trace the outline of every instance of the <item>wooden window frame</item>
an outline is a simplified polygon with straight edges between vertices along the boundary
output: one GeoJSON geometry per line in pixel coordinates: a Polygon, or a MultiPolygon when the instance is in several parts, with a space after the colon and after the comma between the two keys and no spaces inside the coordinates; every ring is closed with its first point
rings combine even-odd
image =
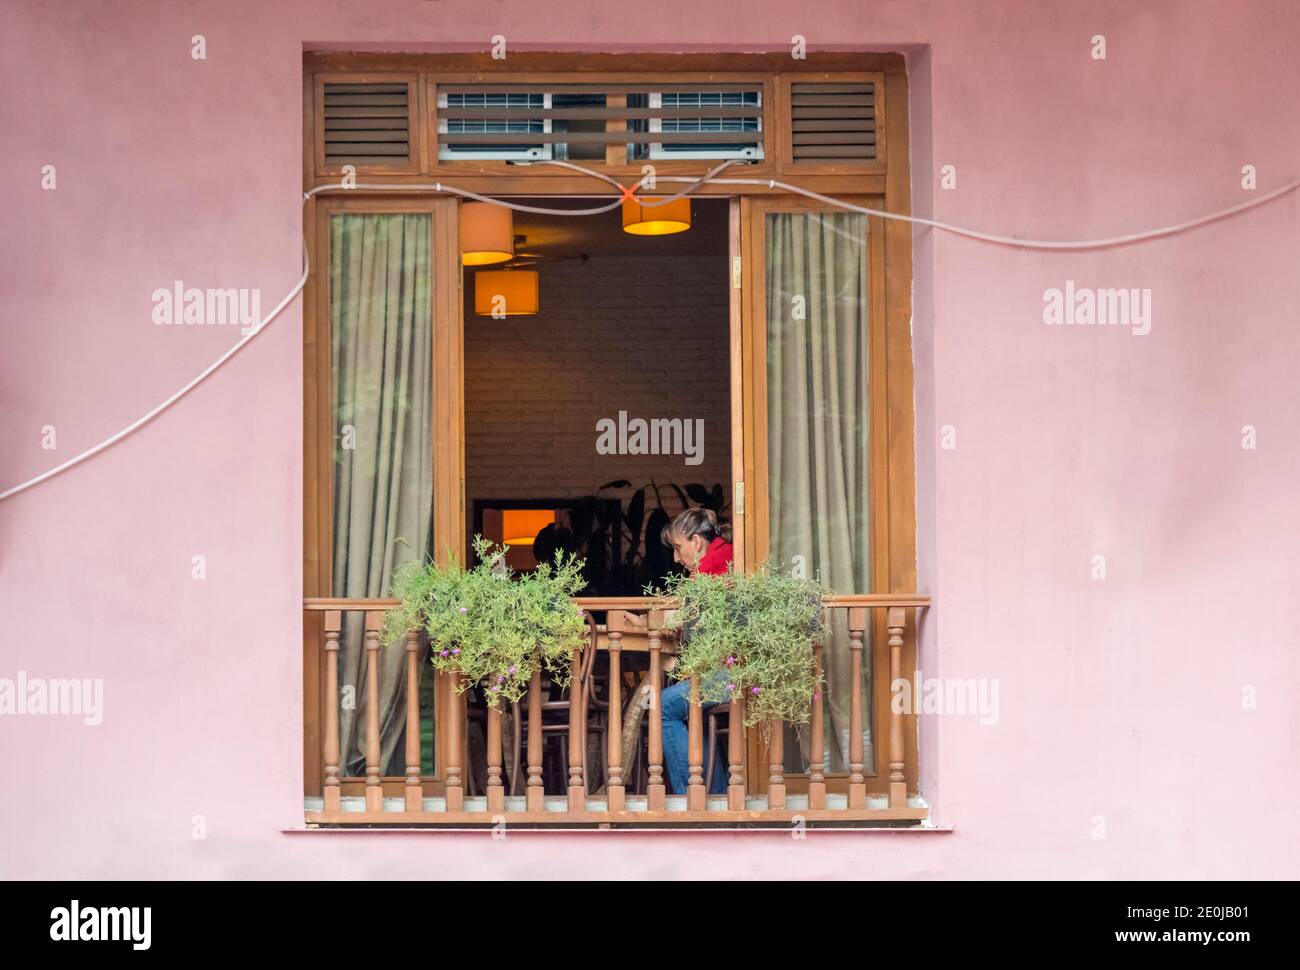
{"type": "MultiPolygon", "coordinates": [[[[745,561],[754,565],[767,561],[770,554],[770,524],[767,401],[767,282],[766,231],[767,215],[778,213],[825,214],[845,211],[801,196],[742,199],[745,276],[744,299],[749,309],[744,315],[741,355],[749,362],[743,369],[743,473],[746,484],[746,518],[750,519],[744,533],[745,561]]],[[[868,427],[870,589],[834,591],[845,594],[892,592],[890,577],[890,477],[888,473],[891,444],[887,416],[890,391],[886,343],[888,334],[884,218],[867,215],[867,235],[864,256],[867,271],[868,379],[868,427]]],[[[870,716],[872,758],[865,771],[869,792],[888,793],[887,772],[879,770],[883,753],[880,739],[888,738],[889,686],[885,678],[872,676],[870,716]]],[[[883,616],[874,616],[870,643],[873,673],[888,668],[888,648],[883,616]]],[[[846,793],[849,772],[825,772],[827,792],[846,793]]],[[[807,793],[808,773],[785,773],[788,793],[807,793]]],[[[763,764],[767,748],[756,734],[750,737],[749,763],[763,764]]],[[[843,201],[867,207],[882,208],[884,196],[842,196],[843,201]]]]}
{"type": "MultiPolygon", "coordinates": [[[[304,318],[304,583],[307,595],[332,596],[333,554],[332,532],[334,484],[333,459],[336,430],[333,421],[330,221],[336,214],[429,214],[430,220],[432,354],[435,379],[433,405],[434,496],[433,507],[434,558],[446,563],[450,548],[464,548],[464,522],[458,511],[463,499],[463,282],[459,260],[457,199],[440,196],[367,196],[320,197],[311,208],[311,228],[307,235],[314,273],[306,291],[316,312],[304,318]]],[[[318,705],[305,704],[305,766],[312,765],[308,773],[309,794],[320,792],[320,712],[326,702],[324,680],[320,675],[319,646],[323,637],[323,613],[308,613],[304,619],[305,697],[318,697],[318,705]]],[[[435,736],[433,794],[441,790],[440,766],[446,763],[440,739],[435,736]]],[[[447,679],[439,675],[435,695],[435,707],[447,696],[447,679]]],[[[385,778],[399,795],[404,779],[385,778]]],[[[344,783],[364,788],[364,779],[347,778],[344,783]]]]}
{"type": "MultiPolygon", "coordinates": [[[[793,66],[788,54],[568,54],[532,52],[511,55],[509,71],[485,54],[356,54],[332,52],[304,55],[304,190],[332,185],[306,205],[304,223],[314,280],[304,291],[304,596],[329,596],[332,437],[321,430],[329,414],[328,214],[337,211],[424,211],[440,203],[457,212],[455,200],[427,189],[435,174],[464,189],[491,195],[568,196],[602,191],[594,179],[553,166],[512,166],[501,163],[438,162],[432,112],[438,81],[466,83],[527,79],[529,83],[593,82],[663,75],[672,81],[725,81],[764,78],[765,159],[739,168],[741,176],[779,178],[823,194],[865,197],[892,213],[911,214],[907,77],[902,54],[814,54],[793,66]],[[340,172],[325,168],[316,119],[322,116],[323,82],[389,82],[411,78],[411,165],[383,173],[385,182],[412,187],[413,194],[353,196],[336,187],[340,172]],[[876,81],[878,159],[863,165],[794,164],[790,158],[787,85],[794,81],[876,81]]],[[[916,592],[915,424],[911,332],[912,236],[910,224],[870,216],[871,286],[883,285],[882,352],[872,334],[872,422],[887,440],[884,470],[873,456],[873,488],[888,494],[887,509],[878,515],[873,501],[873,577],[878,592],[916,592]]],[[[746,462],[744,442],[753,440],[752,409],[743,405],[753,391],[740,322],[754,311],[746,294],[756,285],[751,212],[767,198],[791,196],[769,185],[737,186],[704,185],[698,194],[731,198],[730,239],[743,286],[731,288],[732,434],[734,480],[748,491],[759,481],[746,462]]],[[[465,546],[463,424],[448,422],[441,438],[435,432],[435,459],[445,456],[443,477],[435,470],[435,532],[465,546]]],[[[435,400],[435,410],[463,421],[462,276],[456,271],[454,281],[434,279],[435,341],[455,364],[454,388],[435,400]]],[[[321,793],[320,703],[305,703],[304,770],[306,795],[321,793]]],[[[304,697],[322,701],[320,614],[306,616],[304,627],[304,697]]],[[[872,791],[887,791],[882,713],[889,710],[888,684],[879,676],[874,683],[872,791]]],[[[755,515],[751,491],[735,521],[739,568],[753,567],[753,544],[747,527],[755,515]]],[[[908,790],[916,790],[919,773],[915,715],[904,719],[908,790]]],[[[884,611],[873,611],[873,670],[889,669],[884,611]]],[[[454,217],[435,220],[434,255],[459,252],[454,217]]],[[[655,163],[659,174],[700,174],[713,164],[699,159],[655,163]]],[[[607,151],[606,164],[582,162],[616,178],[641,177],[641,165],[620,164],[607,151]]],[[[916,626],[908,623],[903,648],[903,671],[915,670],[916,626]]],[[[439,793],[441,781],[425,779],[425,794],[439,793]]],[[[385,788],[400,795],[401,779],[385,779],[385,788]]],[[[789,791],[799,791],[799,778],[789,777],[789,791]]],[[[760,791],[763,773],[750,773],[760,791]]],[[[441,558],[448,543],[435,538],[441,558]]],[[[358,165],[358,175],[379,170],[358,165]]]]}
{"type": "MultiPolygon", "coordinates": [[[[429,161],[428,173],[442,177],[461,175],[489,177],[526,172],[528,176],[543,178],[571,177],[573,173],[560,166],[538,164],[522,168],[500,160],[447,162],[440,159],[436,114],[439,84],[450,86],[482,83],[536,85],[581,83],[594,85],[645,84],[645,73],[602,72],[578,76],[552,73],[446,74],[426,77],[425,154],[429,161]]],[[[773,176],[777,170],[775,160],[776,144],[774,132],[777,122],[776,77],[770,74],[733,72],[719,73],[692,72],[655,76],[667,83],[700,84],[715,82],[755,84],[762,89],[764,158],[757,163],[743,165],[743,172],[754,177],[773,176]]],[[[698,174],[702,164],[709,168],[720,162],[703,159],[641,161],[627,163],[625,146],[610,145],[604,161],[584,160],[577,164],[599,170],[608,175],[639,178],[645,165],[653,165],[658,175],[698,174]]],[[[620,130],[609,126],[608,131],[620,130]]]]}

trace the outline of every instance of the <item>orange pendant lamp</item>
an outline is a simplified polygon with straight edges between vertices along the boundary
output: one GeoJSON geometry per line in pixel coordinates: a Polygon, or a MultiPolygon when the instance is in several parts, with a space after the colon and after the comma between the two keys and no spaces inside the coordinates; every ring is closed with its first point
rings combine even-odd
{"type": "MultiPolygon", "coordinates": [[[[624,200],[622,207],[623,230],[631,234],[651,236],[666,235],[689,230],[691,223],[690,198],[683,197],[663,205],[646,206],[640,201],[624,200]]],[[[645,202],[655,202],[660,200],[648,197],[645,202]]]]}
{"type": "Polygon", "coordinates": [[[539,305],[538,288],[538,272],[531,270],[480,270],[475,275],[475,315],[492,317],[530,315],[537,314],[539,305]]]}
{"type": "Polygon", "coordinates": [[[508,261],[514,256],[513,214],[511,210],[502,206],[479,202],[469,202],[462,205],[460,213],[460,245],[463,266],[489,265],[508,261]]]}

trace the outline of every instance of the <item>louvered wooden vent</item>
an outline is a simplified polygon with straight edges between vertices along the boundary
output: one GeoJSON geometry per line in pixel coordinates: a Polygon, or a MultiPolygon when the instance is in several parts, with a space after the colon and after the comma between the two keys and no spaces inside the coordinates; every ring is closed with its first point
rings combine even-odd
{"type": "Polygon", "coordinates": [[[326,165],[333,166],[346,164],[395,166],[407,164],[411,157],[410,134],[410,91],[407,83],[326,83],[324,87],[324,152],[326,165]]]}
{"type": "Polygon", "coordinates": [[[606,160],[615,151],[619,161],[680,158],[753,159],[763,158],[763,108],[761,84],[688,84],[654,81],[641,84],[585,84],[581,83],[438,85],[435,112],[439,160],[534,160],[547,159],[606,160]]]}
{"type": "Polygon", "coordinates": [[[790,86],[790,108],[793,162],[809,164],[859,164],[876,160],[876,139],[875,83],[869,81],[858,83],[793,82],[790,86]]]}

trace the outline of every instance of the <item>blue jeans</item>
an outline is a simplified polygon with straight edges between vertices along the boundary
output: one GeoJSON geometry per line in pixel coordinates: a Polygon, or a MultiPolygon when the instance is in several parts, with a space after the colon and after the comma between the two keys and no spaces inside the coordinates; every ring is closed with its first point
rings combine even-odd
{"type": "MultiPolygon", "coordinates": [[[[683,680],[676,683],[661,692],[662,742],[668,785],[671,794],[686,794],[689,784],[690,767],[689,754],[689,728],[690,680],[683,680]]],[[[712,777],[707,785],[709,794],[726,793],[728,774],[725,752],[715,757],[712,777]]],[[[707,735],[706,729],[702,770],[708,764],[707,735]]],[[[717,702],[702,702],[703,711],[716,706],[717,702]]],[[[720,672],[708,679],[722,678],[720,672]]]]}

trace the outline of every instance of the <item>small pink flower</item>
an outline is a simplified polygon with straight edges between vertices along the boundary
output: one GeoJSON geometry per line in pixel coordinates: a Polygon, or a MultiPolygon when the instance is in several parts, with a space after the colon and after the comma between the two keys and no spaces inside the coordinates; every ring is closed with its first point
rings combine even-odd
{"type": "Polygon", "coordinates": [[[821,693],[815,690],[812,696],[814,701],[821,699],[821,693]]]}
{"type": "Polygon", "coordinates": [[[459,611],[461,614],[465,614],[468,612],[467,608],[463,607],[459,607],[459,611]]]}
{"type": "Polygon", "coordinates": [[[733,666],[736,661],[734,656],[728,656],[725,661],[725,665],[729,667],[733,666]]]}
{"type": "Polygon", "coordinates": [[[757,695],[761,692],[761,688],[757,686],[751,687],[751,692],[753,695],[757,695]]]}
{"type": "Polygon", "coordinates": [[[456,648],[452,650],[452,655],[456,656],[460,655],[461,651],[459,648],[456,648]]]}
{"type": "Polygon", "coordinates": [[[509,675],[514,675],[516,672],[516,667],[512,665],[508,670],[509,675]]]}
{"type": "Polygon", "coordinates": [[[499,675],[498,680],[498,684],[503,683],[504,683],[506,679],[504,675],[499,675]]]}
{"type": "Polygon", "coordinates": [[[736,689],[736,685],[733,683],[729,683],[727,686],[728,691],[734,692],[736,689]]]}
{"type": "Polygon", "coordinates": [[[494,685],[490,687],[490,691],[494,693],[498,692],[499,690],[500,689],[496,686],[494,685]]]}
{"type": "Polygon", "coordinates": [[[446,657],[450,655],[450,651],[444,648],[441,652],[441,656],[446,657]]]}

